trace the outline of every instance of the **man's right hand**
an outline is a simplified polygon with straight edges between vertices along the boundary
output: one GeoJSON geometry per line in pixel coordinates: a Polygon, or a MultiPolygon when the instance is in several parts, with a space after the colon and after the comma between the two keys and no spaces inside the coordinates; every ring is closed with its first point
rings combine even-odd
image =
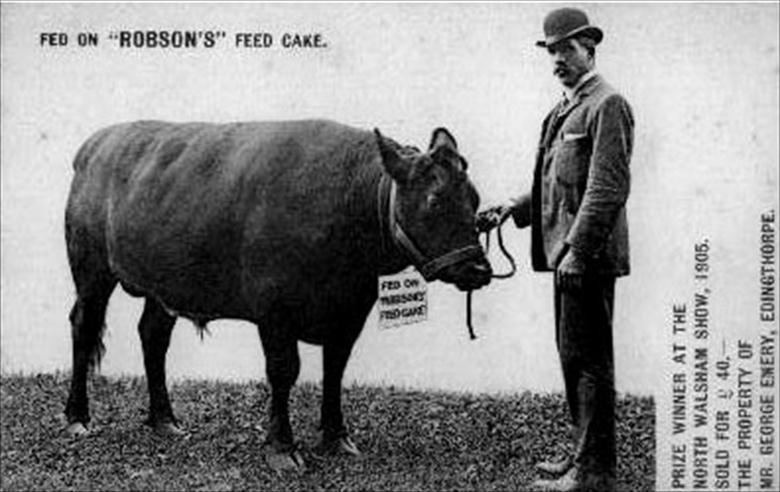
{"type": "Polygon", "coordinates": [[[478,213],[476,217],[476,226],[478,233],[487,232],[500,225],[511,215],[512,207],[508,205],[498,205],[486,209],[478,213]]]}

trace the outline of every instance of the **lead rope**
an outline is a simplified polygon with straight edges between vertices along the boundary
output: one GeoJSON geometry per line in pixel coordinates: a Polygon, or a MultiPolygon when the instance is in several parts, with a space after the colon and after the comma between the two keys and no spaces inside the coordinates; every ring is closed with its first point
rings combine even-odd
{"type": "MultiPolygon", "coordinates": [[[[515,260],[505,247],[502,234],[502,224],[497,227],[497,234],[499,247],[501,251],[510,264],[510,269],[507,273],[493,274],[491,278],[498,279],[506,279],[512,277],[517,271],[515,260]]],[[[477,337],[475,334],[472,322],[472,296],[473,290],[467,290],[467,296],[466,317],[469,336],[471,340],[475,340],[477,337]]],[[[485,255],[487,256],[490,246],[490,230],[481,233],[486,235],[485,242],[485,255]]]]}

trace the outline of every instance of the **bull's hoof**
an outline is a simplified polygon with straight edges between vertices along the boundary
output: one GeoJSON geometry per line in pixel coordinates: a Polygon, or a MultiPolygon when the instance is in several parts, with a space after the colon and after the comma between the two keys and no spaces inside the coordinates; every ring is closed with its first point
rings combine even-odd
{"type": "Polygon", "coordinates": [[[188,435],[186,431],[182,429],[179,425],[173,422],[158,422],[150,425],[152,429],[155,434],[161,437],[168,438],[182,438],[188,435]]]}
{"type": "Polygon", "coordinates": [[[349,436],[343,436],[330,440],[322,439],[318,447],[319,450],[324,454],[339,454],[357,457],[362,456],[362,453],[349,436]]]}
{"type": "Polygon", "coordinates": [[[266,446],[265,455],[265,460],[269,467],[280,474],[287,472],[302,473],[305,471],[305,463],[301,454],[296,448],[290,451],[276,451],[270,446],[266,446]]]}
{"type": "Polygon", "coordinates": [[[86,425],[80,422],[73,422],[67,426],[65,431],[67,436],[71,438],[82,438],[88,436],[90,432],[86,425]]]}

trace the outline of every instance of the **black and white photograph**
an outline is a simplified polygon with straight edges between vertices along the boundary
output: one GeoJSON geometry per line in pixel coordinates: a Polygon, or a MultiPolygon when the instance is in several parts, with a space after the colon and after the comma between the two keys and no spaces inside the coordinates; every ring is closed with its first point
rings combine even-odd
{"type": "Polygon", "coordinates": [[[777,294],[780,139],[780,3],[734,3],[357,3],[0,3],[0,490],[239,490],[755,491],[780,489],[780,433],[777,294]]]}

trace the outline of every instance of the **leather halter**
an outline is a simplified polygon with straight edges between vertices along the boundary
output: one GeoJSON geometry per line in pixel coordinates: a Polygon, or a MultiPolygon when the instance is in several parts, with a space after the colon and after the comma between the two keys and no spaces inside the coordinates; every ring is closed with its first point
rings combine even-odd
{"type": "Polygon", "coordinates": [[[382,248],[386,250],[387,241],[386,236],[388,232],[393,245],[405,252],[426,281],[436,280],[438,274],[445,268],[468,259],[481,257],[483,253],[482,247],[478,245],[471,245],[455,249],[435,258],[431,259],[420,250],[405,231],[398,220],[396,202],[397,184],[384,172],[378,186],[378,203],[377,207],[380,229],[382,248]],[[387,208],[382,207],[387,202],[387,208]]]}

